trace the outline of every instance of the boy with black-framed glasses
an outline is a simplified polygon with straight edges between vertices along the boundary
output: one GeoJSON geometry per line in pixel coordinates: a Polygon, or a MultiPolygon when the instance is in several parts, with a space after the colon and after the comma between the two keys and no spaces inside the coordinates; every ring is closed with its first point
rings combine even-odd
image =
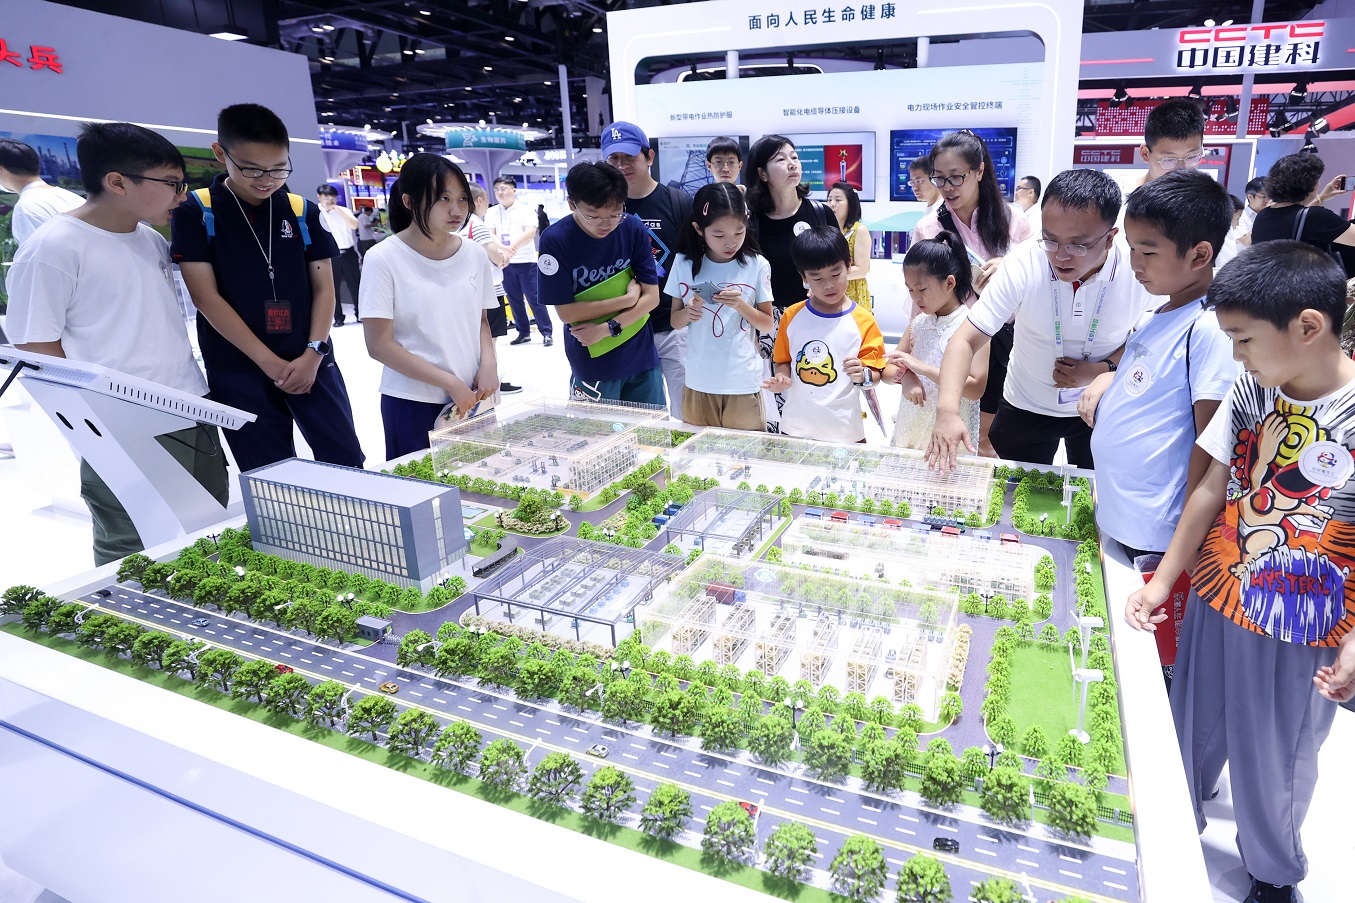
{"type": "MultiPolygon", "coordinates": [[[[77,155],[88,200],[78,208],[47,220],[21,245],[6,283],[9,293],[8,323],[14,344],[22,350],[98,364],[198,396],[207,394],[207,384],[195,361],[175,289],[167,242],[152,228],[165,226],[187,190],[182,156],[174,145],[157,133],[129,123],[101,123],[85,125],[77,142],[77,155]]],[[[144,544],[124,506],[89,464],[81,461],[81,493],[93,520],[95,565],[103,565],[144,549],[144,544]]],[[[229,497],[225,455],[216,426],[201,425],[161,435],[161,444],[225,508],[229,497]]]]}
{"type": "Polygon", "coordinates": [[[200,349],[214,400],[255,413],[258,419],[227,437],[242,472],[297,455],[292,430],[297,426],[318,461],[361,468],[364,457],[356,435],[348,394],[328,339],[336,309],[332,260],[339,252],[317,206],[285,191],[284,181],[292,171],[286,126],[271,110],[255,104],[235,104],[220,111],[214,153],[227,169],[210,187],[193,192],[173,215],[172,253],[201,316],[197,318],[200,349]]]}

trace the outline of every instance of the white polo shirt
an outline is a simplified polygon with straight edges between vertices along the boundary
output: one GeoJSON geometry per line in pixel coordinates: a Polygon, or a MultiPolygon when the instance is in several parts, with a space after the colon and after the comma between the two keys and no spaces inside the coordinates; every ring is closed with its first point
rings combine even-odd
{"type": "MultiPolygon", "coordinates": [[[[490,228],[501,245],[507,246],[521,234],[529,229],[536,229],[538,225],[536,211],[525,203],[518,201],[506,208],[501,205],[492,206],[486,213],[485,224],[490,228]]],[[[509,263],[534,263],[537,259],[537,253],[533,242],[527,242],[514,253],[509,263]]]]}
{"type": "Polygon", "coordinates": [[[1129,249],[1122,239],[1116,238],[1101,270],[1077,288],[1056,278],[1046,253],[1035,245],[1018,248],[1008,256],[969,312],[969,321],[990,337],[1015,315],[1013,347],[1003,394],[1006,401],[1018,408],[1044,416],[1077,417],[1076,397],[1060,404],[1053,380],[1054,361],[1059,357],[1102,361],[1121,346],[1145,314],[1167,302],[1149,294],[1135,278],[1129,264],[1129,249]],[[1064,341],[1060,353],[1056,338],[1056,323],[1064,341]],[[1091,343],[1086,342],[1094,324],[1096,329],[1091,343]]]}

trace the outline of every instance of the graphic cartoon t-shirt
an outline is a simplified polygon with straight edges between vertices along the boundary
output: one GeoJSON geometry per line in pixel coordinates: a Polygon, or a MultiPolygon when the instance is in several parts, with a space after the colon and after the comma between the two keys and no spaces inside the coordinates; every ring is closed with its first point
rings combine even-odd
{"type": "Polygon", "coordinates": [[[1212,456],[1230,467],[1226,506],[1207,537],[1192,583],[1202,600],[1242,627],[1289,643],[1334,647],[1355,625],[1355,597],[1348,578],[1355,563],[1355,435],[1355,381],[1329,396],[1310,401],[1291,400],[1276,388],[1262,388],[1248,375],[1243,373],[1197,442],[1212,456]]]}
{"type": "Polygon", "coordinates": [[[789,436],[837,441],[859,442],[865,438],[858,389],[843,369],[844,361],[858,357],[865,366],[881,370],[886,362],[882,335],[873,315],[856,305],[838,314],[824,314],[811,307],[808,302],[800,302],[787,309],[780,322],[773,353],[773,363],[791,363],[791,386],[786,391],[780,423],[781,432],[789,436]]]}

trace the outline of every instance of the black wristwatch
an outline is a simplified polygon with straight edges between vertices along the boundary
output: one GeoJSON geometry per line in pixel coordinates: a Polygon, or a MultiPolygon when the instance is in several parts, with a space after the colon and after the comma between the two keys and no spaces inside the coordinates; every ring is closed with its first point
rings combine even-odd
{"type": "Polygon", "coordinates": [[[1112,360],[1107,359],[1103,362],[1108,365],[1110,374],[1116,372],[1117,368],[1117,364],[1112,360]]]}
{"type": "Polygon", "coordinates": [[[616,337],[622,333],[623,328],[617,319],[611,319],[607,321],[608,330],[611,336],[616,337]]]}
{"type": "Polygon", "coordinates": [[[326,340],[311,341],[307,343],[306,347],[315,351],[323,357],[329,355],[332,349],[332,344],[326,340]]]}

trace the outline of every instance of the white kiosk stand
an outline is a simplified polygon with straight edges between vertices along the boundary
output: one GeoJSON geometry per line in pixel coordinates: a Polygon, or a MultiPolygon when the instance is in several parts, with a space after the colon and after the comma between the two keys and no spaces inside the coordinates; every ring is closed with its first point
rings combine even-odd
{"type": "Polygon", "coordinates": [[[0,369],[13,370],[3,386],[17,378],[57,426],[78,455],[91,465],[126,509],[148,549],[218,522],[225,516],[225,508],[156,440],[159,436],[201,423],[234,430],[255,419],[255,415],[101,366],[0,346],[0,369]]]}

